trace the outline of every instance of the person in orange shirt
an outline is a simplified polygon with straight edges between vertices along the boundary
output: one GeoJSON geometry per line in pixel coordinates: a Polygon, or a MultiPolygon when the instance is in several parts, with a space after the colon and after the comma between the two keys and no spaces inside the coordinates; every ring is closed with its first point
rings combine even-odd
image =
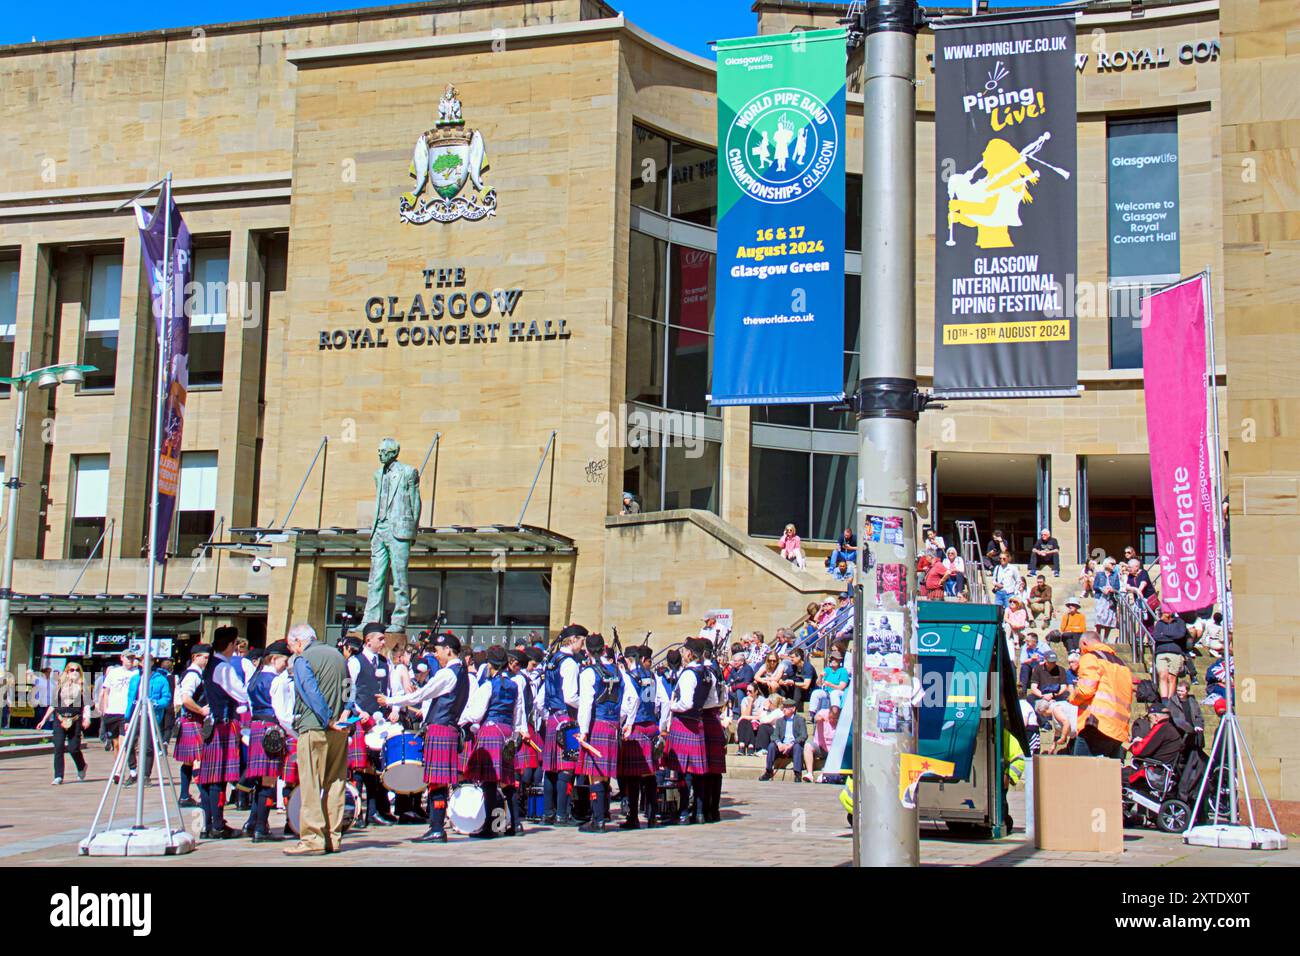
{"type": "Polygon", "coordinates": [[[1124,745],[1129,739],[1130,710],[1133,691],[1133,674],[1111,647],[1103,643],[1092,630],[1082,636],[1078,678],[1068,702],[1078,707],[1077,731],[1073,753],[1077,756],[1094,756],[1124,759],[1124,745]]]}
{"type": "Polygon", "coordinates": [[[1079,650],[1080,638],[1087,629],[1086,619],[1080,610],[1080,601],[1076,598],[1071,597],[1065,601],[1065,610],[1062,614],[1060,628],[1052,631],[1047,636],[1048,641],[1056,641],[1064,644],[1068,653],[1074,653],[1079,650]]]}

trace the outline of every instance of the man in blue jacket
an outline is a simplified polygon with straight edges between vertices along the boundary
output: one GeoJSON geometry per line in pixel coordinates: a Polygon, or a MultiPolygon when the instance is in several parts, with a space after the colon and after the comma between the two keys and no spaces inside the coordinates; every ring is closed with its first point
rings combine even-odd
{"type": "MultiPolygon", "coordinates": [[[[154,665],[150,670],[148,696],[160,737],[165,716],[172,703],[171,681],[166,671],[154,665]]],[[[139,693],[142,671],[137,669],[132,674],[128,688],[124,726],[129,727],[139,693]]],[[[142,722],[137,732],[143,735],[145,744],[145,779],[151,775],[154,757],[154,738],[146,723],[142,722]]],[[[135,784],[137,777],[137,765],[138,741],[133,741],[128,758],[130,773],[127,785],[135,784]]]]}

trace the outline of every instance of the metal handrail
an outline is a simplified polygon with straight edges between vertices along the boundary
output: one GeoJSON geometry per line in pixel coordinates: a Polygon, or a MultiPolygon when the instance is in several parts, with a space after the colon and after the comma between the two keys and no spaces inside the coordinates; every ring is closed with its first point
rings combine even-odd
{"type": "Polygon", "coordinates": [[[1141,668],[1147,668],[1147,652],[1152,645],[1151,636],[1146,623],[1151,611],[1144,603],[1135,599],[1131,593],[1121,593],[1116,602],[1116,614],[1120,643],[1127,643],[1131,650],[1132,658],[1141,668]]]}

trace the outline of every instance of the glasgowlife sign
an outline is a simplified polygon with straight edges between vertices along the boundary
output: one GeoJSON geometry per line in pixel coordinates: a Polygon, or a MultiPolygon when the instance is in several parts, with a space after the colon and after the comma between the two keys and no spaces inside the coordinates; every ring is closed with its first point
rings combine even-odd
{"type": "Polygon", "coordinates": [[[318,349],[322,351],[396,347],[400,348],[544,341],[570,338],[566,320],[526,321],[512,318],[523,293],[522,289],[469,289],[464,267],[452,266],[420,270],[426,292],[417,292],[409,298],[396,295],[372,295],[365,300],[362,310],[367,324],[347,329],[320,329],[318,349]]]}

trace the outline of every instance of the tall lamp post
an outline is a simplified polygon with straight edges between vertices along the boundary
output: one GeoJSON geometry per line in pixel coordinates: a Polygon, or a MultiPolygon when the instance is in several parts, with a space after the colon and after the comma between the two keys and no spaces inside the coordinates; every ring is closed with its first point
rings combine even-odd
{"type": "Polygon", "coordinates": [[[19,373],[16,377],[0,377],[0,383],[8,384],[16,392],[17,398],[12,458],[4,484],[8,491],[4,563],[0,581],[0,673],[8,671],[9,655],[13,565],[14,561],[15,531],[23,452],[24,421],[26,412],[26,388],[34,383],[41,388],[54,388],[62,384],[84,384],[85,373],[97,370],[95,366],[65,363],[28,371],[29,353],[25,352],[21,355],[19,373]]]}

